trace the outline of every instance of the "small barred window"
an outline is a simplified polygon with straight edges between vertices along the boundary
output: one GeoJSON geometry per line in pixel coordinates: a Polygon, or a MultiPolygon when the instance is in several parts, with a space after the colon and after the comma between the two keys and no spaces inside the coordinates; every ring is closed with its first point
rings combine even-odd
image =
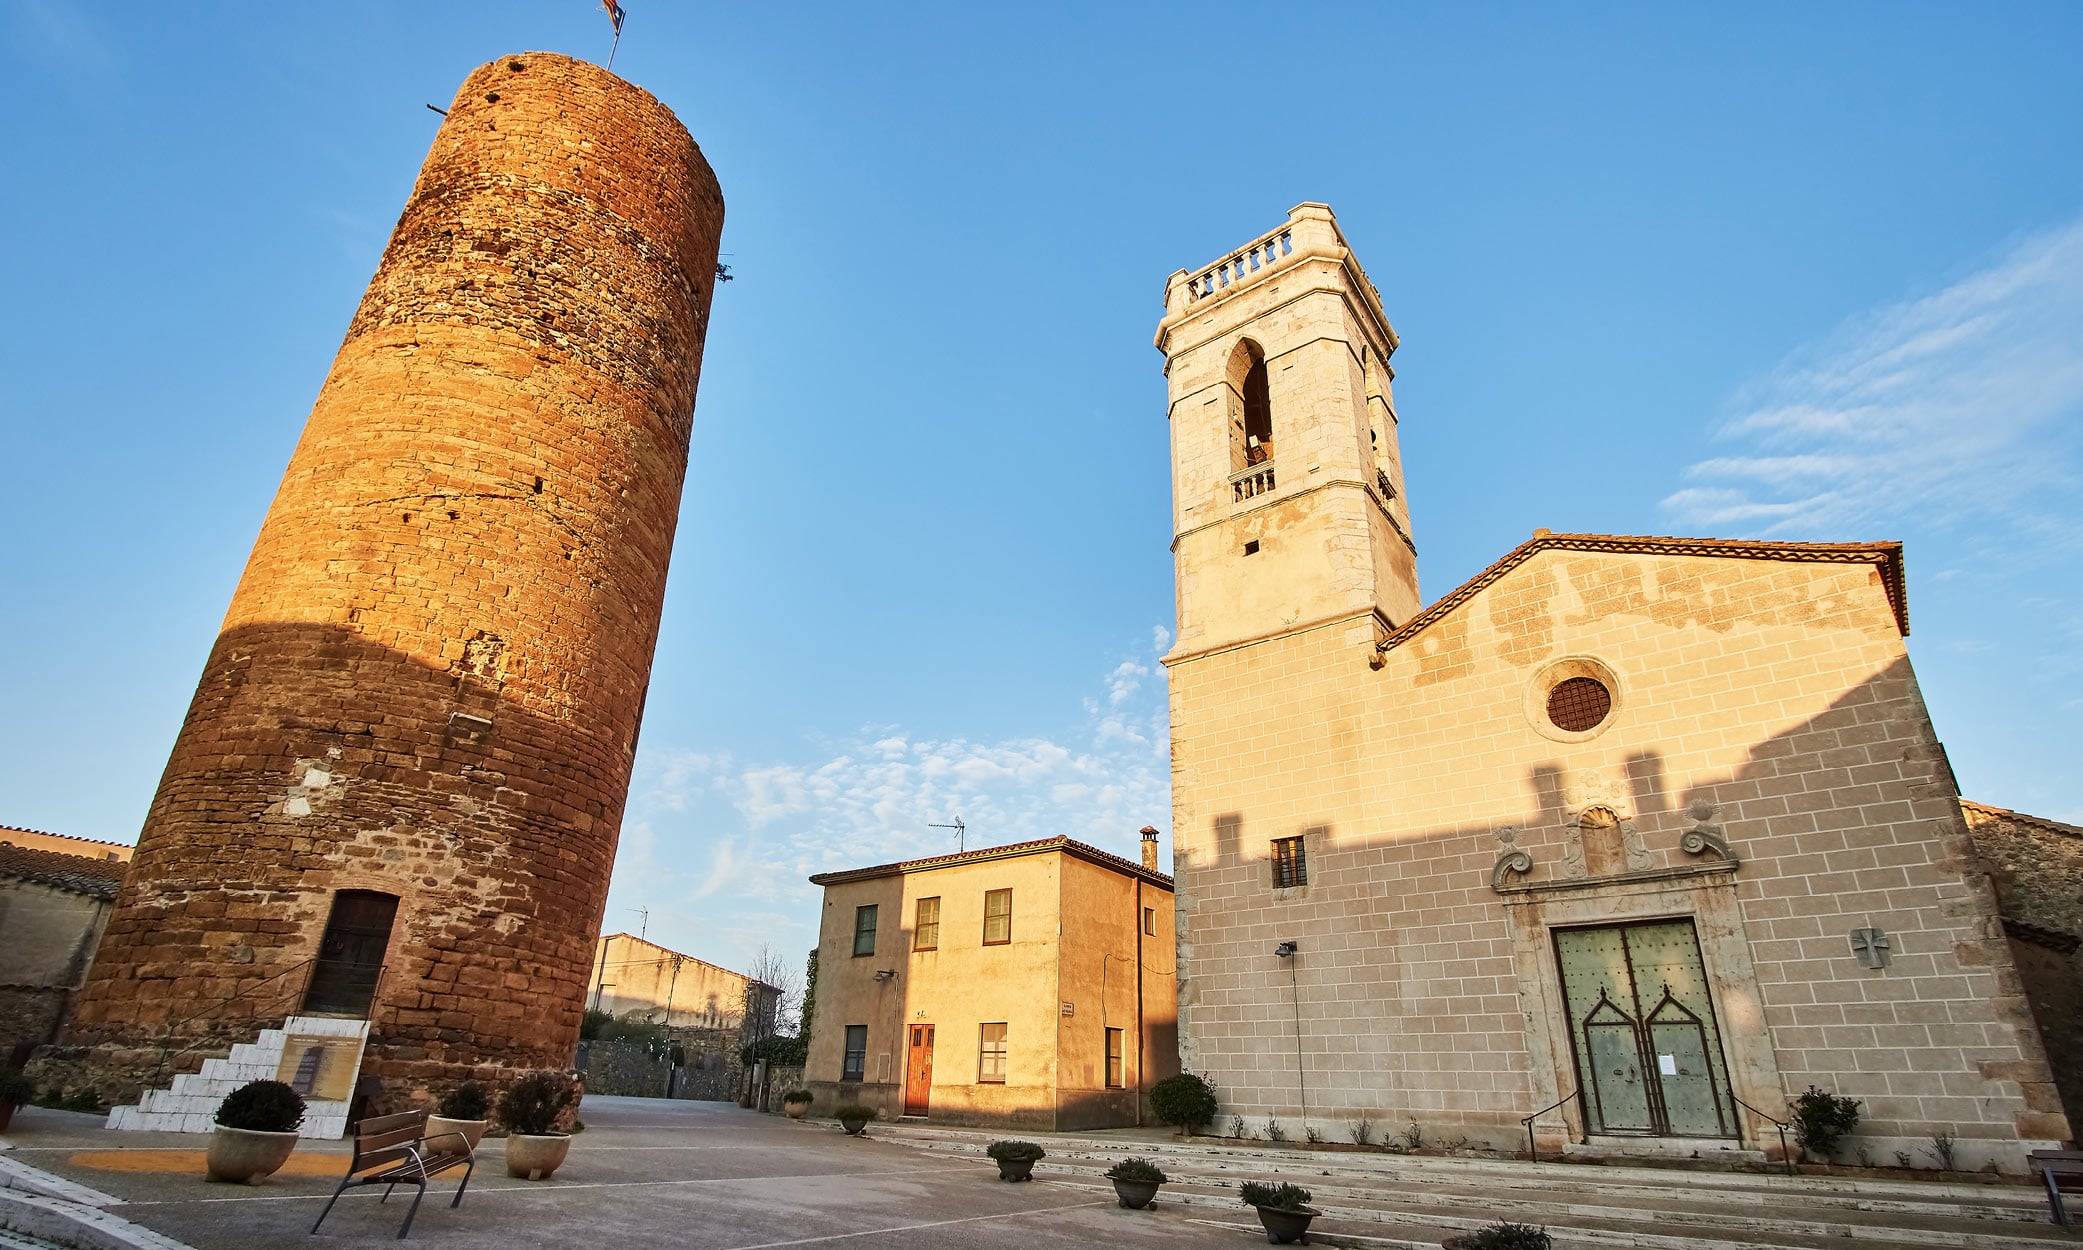
{"type": "Polygon", "coordinates": [[[1612,699],[1610,689],[1594,678],[1578,676],[1566,679],[1555,686],[1548,695],[1547,714],[1552,724],[1568,733],[1588,731],[1603,722],[1611,711],[1612,699]]]}
{"type": "Polygon", "coordinates": [[[1303,837],[1276,839],[1272,842],[1273,856],[1273,884],[1275,888],[1285,888],[1304,885],[1307,881],[1306,857],[1303,837]]]}

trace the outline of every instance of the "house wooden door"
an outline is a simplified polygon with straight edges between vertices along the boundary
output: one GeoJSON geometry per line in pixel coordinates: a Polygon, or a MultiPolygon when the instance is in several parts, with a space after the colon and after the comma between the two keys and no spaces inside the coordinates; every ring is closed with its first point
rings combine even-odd
{"type": "Polygon", "coordinates": [[[926,1116],[928,1112],[931,1080],[934,1037],[934,1025],[910,1025],[904,1114],[908,1116],[926,1116]]]}

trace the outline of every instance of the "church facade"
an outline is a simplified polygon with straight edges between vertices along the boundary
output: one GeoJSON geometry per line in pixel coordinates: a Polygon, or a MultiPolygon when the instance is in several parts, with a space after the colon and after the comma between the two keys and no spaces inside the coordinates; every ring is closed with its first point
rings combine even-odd
{"type": "Polygon", "coordinates": [[[1463,586],[1421,609],[1391,383],[1396,336],[1328,207],[1304,203],[1280,227],[1207,269],[1173,275],[1156,344],[1165,357],[1173,454],[1178,631],[1169,656],[1182,1066],[1216,1083],[1225,1116],[1346,1141],[1353,1123],[1523,1150],[1530,1121],[1541,1148],[1749,1155],[1777,1146],[1789,1099],[1812,1087],[1863,1102],[1857,1145],[1881,1161],[1953,1133],[1961,1167],[2021,1166],[2023,1153],[2071,1136],[1986,874],[1979,866],[1949,769],[1910,669],[1901,547],[1537,533],[1463,586]]]}

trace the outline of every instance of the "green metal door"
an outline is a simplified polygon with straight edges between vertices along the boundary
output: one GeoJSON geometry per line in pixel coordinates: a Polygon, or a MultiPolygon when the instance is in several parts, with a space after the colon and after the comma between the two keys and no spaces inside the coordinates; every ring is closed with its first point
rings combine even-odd
{"type": "Polygon", "coordinates": [[[1557,930],[1554,937],[1569,1019],[1569,1027],[1589,1132],[1726,1138],[1737,1134],[1712,1003],[1692,922],[1662,921],[1622,926],[1557,930]]]}

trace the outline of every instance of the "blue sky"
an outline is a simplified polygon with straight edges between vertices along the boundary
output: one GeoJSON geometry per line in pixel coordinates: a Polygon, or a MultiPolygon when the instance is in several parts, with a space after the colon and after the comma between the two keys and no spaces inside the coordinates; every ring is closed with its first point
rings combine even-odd
{"type": "MultiPolygon", "coordinates": [[[[1914,663],[1965,792],[1981,801],[2082,821],[2083,448],[2083,6],[1751,5],[1743,6],[701,5],[634,0],[616,66],[684,119],[723,181],[732,282],[718,294],[663,634],[607,921],[708,959],[742,966],[763,940],[794,959],[815,942],[813,871],[936,851],[956,813],[987,843],[1064,832],[1128,854],[1143,823],[1170,830],[1161,652],[1172,620],[1164,386],[1151,339],[1169,272],[1210,262],[1308,199],[1333,204],[1403,338],[1396,385],[1424,592],[1436,599],[1535,529],[1907,542],[1914,663]]],[[[0,102],[12,124],[0,205],[10,258],[0,316],[1,823],[133,840],[241,566],[333,353],[448,100],[473,66],[514,50],[606,56],[607,19],[585,1],[254,6],[16,1],[0,7],[0,102]]]]}

